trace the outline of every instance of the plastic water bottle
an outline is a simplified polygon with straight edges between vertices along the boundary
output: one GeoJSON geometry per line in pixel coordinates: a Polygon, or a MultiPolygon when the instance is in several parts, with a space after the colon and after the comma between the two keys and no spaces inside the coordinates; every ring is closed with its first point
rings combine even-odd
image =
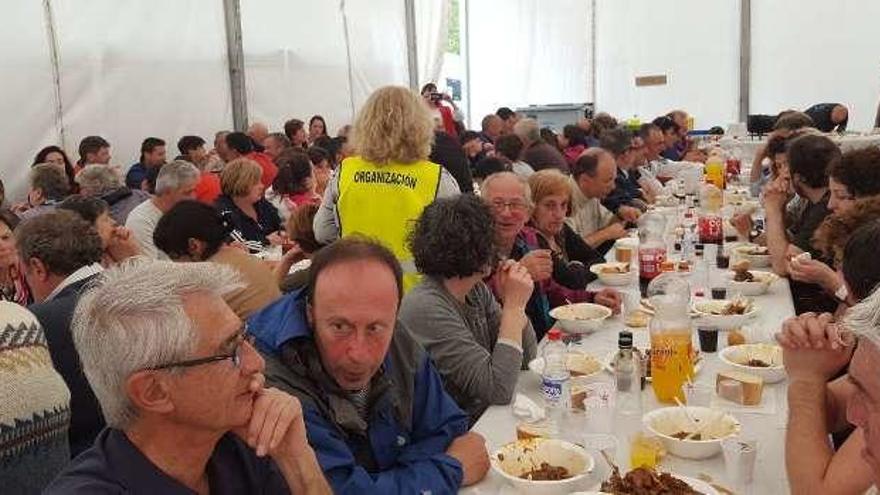
{"type": "Polygon", "coordinates": [[[566,358],[566,348],[562,341],[561,331],[557,329],[551,329],[547,334],[548,340],[543,349],[544,368],[542,374],[542,392],[545,404],[549,413],[564,410],[566,406],[567,388],[570,373],[567,367],[566,358]]]}
{"type": "Polygon", "coordinates": [[[617,413],[625,415],[640,414],[642,409],[641,394],[641,382],[642,376],[640,358],[633,352],[633,337],[631,332],[622,330],[619,334],[618,345],[619,349],[614,359],[614,365],[616,385],[616,399],[617,413]]]}

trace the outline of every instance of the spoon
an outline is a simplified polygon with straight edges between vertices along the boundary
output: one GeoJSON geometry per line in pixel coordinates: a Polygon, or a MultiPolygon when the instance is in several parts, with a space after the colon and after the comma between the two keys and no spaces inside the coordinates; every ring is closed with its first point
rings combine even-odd
{"type": "Polygon", "coordinates": [[[694,430],[698,430],[700,427],[699,421],[692,416],[690,412],[685,405],[678,397],[674,397],[674,399],[679,408],[683,411],[685,415],[690,422],[694,430]]]}

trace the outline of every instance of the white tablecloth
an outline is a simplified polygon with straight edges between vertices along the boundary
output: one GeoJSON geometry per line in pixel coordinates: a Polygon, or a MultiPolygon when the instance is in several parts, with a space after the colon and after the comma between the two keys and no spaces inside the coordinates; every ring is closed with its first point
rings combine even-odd
{"type": "MultiPolygon", "coordinates": [[[[718,141],[719,145],[725,150],[735,155],[744,163],[751,164],[760,148],[765,145],[767,141],[766,137],[761,138],[745,136],[736,138],[728,136],[725,136],[718,141]]],[[[880,134],[852,135],[827,134],[831,139],[838,144],[843,152],[870,146],[880,146],[880,134]]]]}
{"type": "MultiPolygon", "coordinates": [[[[781,494],[789,492],[784,463],[784,441],[787,413],[786,382],[764,386],[764,403],[775,402],[775,414],[732,413],[741,421],[743,433],[759,438],[758,459],[750,492],[754,494],[781,494]]],[[[775,283],[767,295],[755,297],[755,303],[760,306],[760,312],[748,326],[750,337],[769,341],[784,319],[794,314],[790,290],[786,278],[775,283]]],[[[509,406],[492,406],[472,428],[485,436],[490,454],[498,447],[516,439],[515,429],[517,422],[509,406]]],[[[661,462],[660,469],[692,477],[707,475],[716,483],[726,487],[732,487],[726,477],[723,458],[720,454],[712,458],[700,461],[687,460],[668,455],[661,462]]],[[[624,328],[621,317],[614,317],[598,332],[584,337],[580,345],[586,350],[602,355],[616,348],[618,332],[624,328]]],[[[629,469],[629,437],[642,428],[640,417],[628,417],[616,416],[611,433],[618,439],[617,462],[623,469],[629,469]]],[[[514,489],[490,469],[486,478],[478,484],[460,491],[465,494],[498,494],[515,493],[514,489]]],[[[704,355],[703,366],[696,376],[696,385],[714,388],[716,373],[725,367],[716,353],[704,355]]],[[[517,389],[540,404],[539,377],[528,371],[522,371],[517,389]]],[[[643,392],[643,412],[660,407],[649,385],[643,392]]],[[[645,348],[648,341],[647,329],[633,329],[635,346],[645,348]]],[[[583,432],[575,428],[562,429],[561,433],[567,440],[578,442],[583,432]]],[[[580,490],[593,489],[601,480],[592,474],[580,490]]],[[[603,460],[596,459],[600,474],[605,472],[603,460]]],[[[727,338],[722,334],[719,338],[719,350],[727,338]]],[[[694,330],[695,347],[699,343],[694,330]]],[[[639,290],[635,285],[625,290],[639,290]]]]}

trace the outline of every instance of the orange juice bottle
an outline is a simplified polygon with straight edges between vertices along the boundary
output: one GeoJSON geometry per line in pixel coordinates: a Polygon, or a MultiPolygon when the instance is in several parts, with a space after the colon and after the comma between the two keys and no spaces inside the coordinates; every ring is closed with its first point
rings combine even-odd
{"type": "Polygon", "coordinates": [[[675,293],[668,293],[651,297],[651,301],[657,311],[649,324],[651,347],[651,367],[652,385],[658,401],[665,403],[674,403],[676,397],[683,402],[686,400],[683,388],[684,383],[693,378],[693,350],[691,321],[688,314],[689,292],[684,293],[684,289],[675,293]]]}
{"type": "Polygon", "coordinates": [[[725,165],[720,156],[714,155],[709,157],[704,167],[706,179],[706,182],[712,183],[714,185],[719,189],[725,189],[725,165]]]}

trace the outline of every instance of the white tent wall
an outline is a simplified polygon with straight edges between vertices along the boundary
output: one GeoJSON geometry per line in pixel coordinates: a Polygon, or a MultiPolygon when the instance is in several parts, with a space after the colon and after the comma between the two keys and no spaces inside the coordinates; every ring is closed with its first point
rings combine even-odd
{"type": "Polygon", "coordinates": [[[267,123],[271,130],[282,131],[283,123],[292,117],[307,121],[312,114],[322,114],[328,125],[328,130],[333,136],[339,127],[352,122],[354,112],[374,89],[385,84],[407,84],[406,41],[403,0],[357,0],[316,2],[305,0],[242,0],[241,15],[249,119],[267,123]],[[351,85],[349,79],[349,59],[351,63],[351,85]],[[346,28],[349,42],[346,50],[346,28]]]}
{"type": "Polygon", "coordinates": [[[448,32],[448,21],[451,4],[450,0],[415,0],[416,31],[418,70],[418,78],[419,86],[431,81],[438,81],[441,74],[443,58],[448,32]]]}
{"type": "Polygon", "coordinates": [[[499,106],[515,107],[533,104],[582,103],[589,101],[591,93],[590,80],[591,63],[590,56],[590,1],[584,0],[469,0],[468,7],[467,26],[471,105],[469,118],[471,125],[477,126],[484,115],[495,112],[499,106]]]}
{"type": "Polygon", "coordinates": [[[850,109],[849,129],[865,130],[873,127],[880,91],[880,44],[877,40],[877,21],[880,17],[880,2],[872,0],[752,0],[752,61],[750,90],[751,112],[773,114],[788,108],[803,110],[814,103],[835,102],[846,104],[850,109]]]}
{"type": "Polygon", "coordinates": [[[32,1],[17,1],[4,6],[4,15],[10,28],[0,30],[0,85],[0,113],[3,117],[4,125],[0,137],[0,176],[5,184],[7,196],[11,199],[23,199],[32,158],[42,146],[59,142],[59,129],[56,125],[56,97],[42,2],[32,1]]]}
{"type": "Polygon", "coordinates": [[[200,135],[210,142],[214,131],[231,127],[231,109],[223,11],[221,2],[206,2],[198,0],[153,0],[146,2],[135,0],[61,0],[52,2],[60,52],[61,98],[64,109],[64,125],[72,160],[76,160],[76,147],[83,136],[95,134],[103,136],[111,143],[112,163],[125,170],[139,159],[140,142],[148,135],[166,139],[169,159],[177,155],[176,142],[182,136],[188,134],[200,135]],[[112,22],[97,22],[111,15],[112,22]]]}
{"type": "Polygon", "coordinates": [[[629,118],[636,114],[644,122],[675,108],[684,108],[694,115],[696,127],[728,124],[738,120],[739,82],[739,0],[728,0],[708,2],[701,0],[596,0],[596,103],[598,111],[605,111],[620,118],[629,118]],[[636,87],[635,77],[664,74],[668,80],[666,85],[636,87]]]}

